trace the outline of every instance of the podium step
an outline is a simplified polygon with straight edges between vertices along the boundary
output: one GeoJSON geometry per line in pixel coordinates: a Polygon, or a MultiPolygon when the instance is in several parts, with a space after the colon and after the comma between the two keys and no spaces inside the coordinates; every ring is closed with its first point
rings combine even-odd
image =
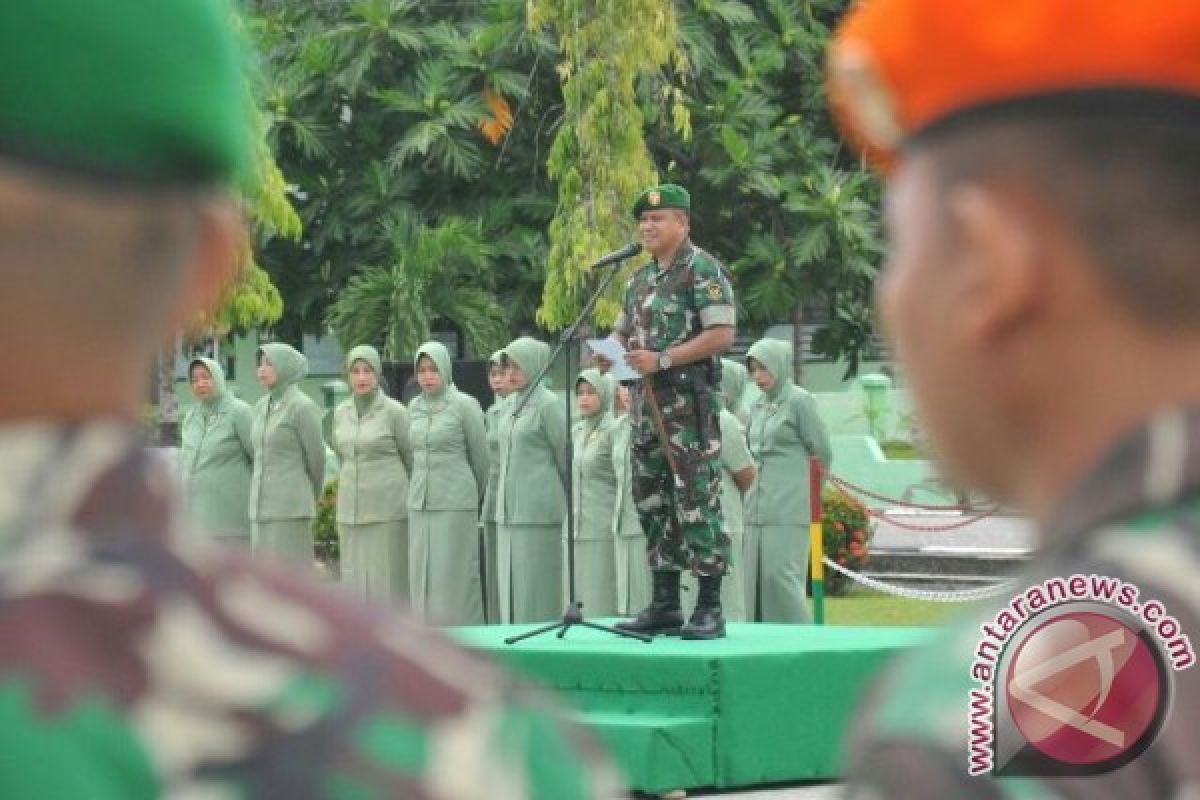
{"type": "Polygon", "coordinates": [[[575,719],[592,730],[603,742],[618,764],[641,778],[638,788],[652,794],[663,794],[686,787],[709,786],[716,783],[713,758],[696,756],[700,754],[711,754],[715,747],[714,722],[713,718],[640,713],[635,714],[605,711],[576,712],[575,719]],[[679,780],[685,774],[686,780],[679,780]]]}

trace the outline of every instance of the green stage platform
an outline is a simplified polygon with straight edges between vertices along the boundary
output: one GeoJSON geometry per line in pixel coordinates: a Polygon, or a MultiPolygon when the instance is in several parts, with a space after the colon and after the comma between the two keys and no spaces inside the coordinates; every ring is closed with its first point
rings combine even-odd
{"type": "Polygon", "coordinates": [[[604,741],[634,788],[650,793],[705,787],[731,788],[773,783],[830,779],[840,776],[841,744],[847,724],[865,686],[889,657],[929,638],[929,629],[732,624],[727,638],[711,642],[688,642],[661,637],[648,644],[575,626],[563,641],[552,633],[507,646],[503,638],[537,627],[524,625],[457,628],[452,633],[467,646],[484,651],[530,679],[559,691],[604,741]]]}

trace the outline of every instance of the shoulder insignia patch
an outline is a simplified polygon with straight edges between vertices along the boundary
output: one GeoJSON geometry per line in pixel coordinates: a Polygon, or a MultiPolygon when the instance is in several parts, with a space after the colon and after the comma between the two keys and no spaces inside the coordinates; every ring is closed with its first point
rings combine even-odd
{"type": "Polygon", "coordinates": [[[707,293],[710,300],[714,302],[721,300],[723,297],[723,292],[722,288],[719,284],[713,283],[708,286],[707,293]]]}

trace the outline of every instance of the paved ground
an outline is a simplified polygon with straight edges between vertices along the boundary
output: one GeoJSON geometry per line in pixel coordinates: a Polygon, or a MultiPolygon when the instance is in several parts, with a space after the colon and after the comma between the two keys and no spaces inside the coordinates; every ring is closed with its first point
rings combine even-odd
{"type": "Polygon", "coordinates": [[[841,784],[823,784],[817,785],[809,784],[801,786],[778,787],[719,793],[690,793],[686,796],[691,800],[697,800],[701,798],[711,798],[715,800],[842,800],[841,784]]]}
{"type": "MultiPolygon", "coordinates": [[[[842,785],[835,783],[826,783],[768,787],[724,792],[698,791],[686,793],[686,800],[842,800],[842,785]]],[[[659,800],[657,795],[636,795],[643,800],[659,800]]]]}
{"type": "MultiPolygon", "coordinates": [[[[1013,516],[995,516],[981,520],[961,529],[945,531],[910,531],[891,524],[885,519],[878,522],[872,545],[873,549],[898,550],[919,550],[932,547],[992,550],[1008,550],[1027,551],[1036,548],[1035,536],[1027,519],[1013,516]]],[[[896,520],[901,523],[928,526],[943,526],[963,519],[962,515],[933,514],[897,515],[896,520]]]]}

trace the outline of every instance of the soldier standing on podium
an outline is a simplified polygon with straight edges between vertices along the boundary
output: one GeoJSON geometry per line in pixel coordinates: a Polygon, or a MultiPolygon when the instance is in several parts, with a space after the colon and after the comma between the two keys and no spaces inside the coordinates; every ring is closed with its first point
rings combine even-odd
{"type": "Polygon", "coordinates": [[[720,356],[733,343],[736,319],[733,290],[721,263],[690,241],[690,195],[682,186],[663,184],[643,191],[633,207],[643,243],[654,259],[633,274],[612,337],[630,349],[625,360],[643,379],[633,399],[633,493],[647,541],[648,562],[653,572],[652,602],[620,628],[645,633],[681,634],[685,639],[713,639],[726,635],[719,590],[729,560],[729,539],[723,531],[720,503],[720,356]],[[694,612],[685,626],[680,603],[680,572],[687,568],[698,577],[699,595],[694,612]]]}

